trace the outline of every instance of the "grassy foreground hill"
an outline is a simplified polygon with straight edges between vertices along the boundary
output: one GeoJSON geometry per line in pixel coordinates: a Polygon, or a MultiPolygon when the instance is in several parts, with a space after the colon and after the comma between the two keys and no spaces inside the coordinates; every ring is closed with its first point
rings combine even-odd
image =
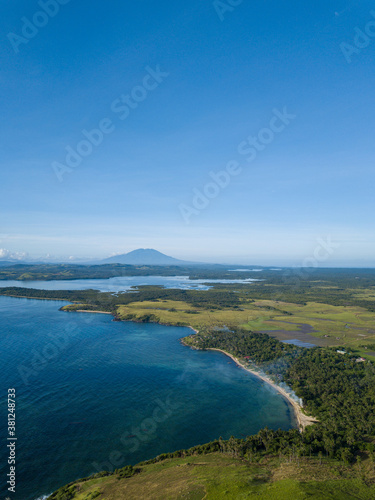
{"type": "Polygon", "coordinates": [[[62,488],[50,497],[51,500],[89,500],[93,499],[120,500],[164,500],[168,499],[179,500],[255,499],[262,500],[300,500],[309,498],[318,500],[375,499],[375,487],[371,482],[375,479],[371,463],[366,463],[347,466],[333,460],[310,458],[282,459],[274,457],[265,457],[259,462],[252,462],[226,454],[216,452],[205,455],[197,455],[178,458],[166,459],[156,463],[136,466],[132,477],[121,477],[121,470],[111,475],[88,480],[81,480],[62,488]]]}

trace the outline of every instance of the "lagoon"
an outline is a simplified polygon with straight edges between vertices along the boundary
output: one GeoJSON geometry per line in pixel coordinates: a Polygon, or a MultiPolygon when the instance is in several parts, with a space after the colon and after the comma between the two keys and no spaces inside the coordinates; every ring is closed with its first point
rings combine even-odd
{"type": "Polygon", "coordinates": [[[166,288],[208,290],[213,284],[224,283],[228,284],[235,283],[233,284],[251,283],[259,280],[253,278],[232,280],[206,279],[190,280],[188,276],[174,276],[170,277],[162,276],[126,276],[122,277],[117,277],[106,279],[89,279],[67,280],[33,281],[5,280],[0,280],[0,288],[9,287],[15,287],[30,288],[48,290],[77,290],[94,289],[99,291],[116,293],[122,291],[128,291],[137,286],[162,286],[166,288]]]}

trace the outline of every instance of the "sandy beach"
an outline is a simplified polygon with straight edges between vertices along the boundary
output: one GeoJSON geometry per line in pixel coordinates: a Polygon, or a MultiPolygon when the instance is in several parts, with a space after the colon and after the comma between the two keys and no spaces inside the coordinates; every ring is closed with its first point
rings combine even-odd
{"type": "Polygon", "coordinates": [[[73,312],[90,313],[105,314],[110,315],[114,315],[110,312],[104,311],[88,310],[77,310],[73,312]]]}
{"type": "Polygon", "coordinates": [[[199,333],[199,331],[191,326],[188,326],[188,328],[190,328],[192,330],[197,334],[199,333]]]}
{"type": "Polygon", "coordinates": [[[306,426],[311,425],[318,421],[313,417],[311,417],[304,414],[301,406],[295,401],[291,397],[284,389],[272,381],[269,377],[247,367],[243,364],[237,358],[223,350],[214,348],[210,348],[206,350],[218,351],[224,354],[232,359],[237,365],[261,379],[273,387],[287,399],[292,406],[294,410],[299,426],[301,433],[305,428],[306,426]]]}

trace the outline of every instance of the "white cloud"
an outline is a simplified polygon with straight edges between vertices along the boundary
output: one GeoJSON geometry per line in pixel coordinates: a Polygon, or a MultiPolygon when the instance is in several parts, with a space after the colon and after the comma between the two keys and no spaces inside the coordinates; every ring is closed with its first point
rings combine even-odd
{"type": "Polygon", "coordinates": [[[0,248],[0,260],[22,260],[26,258],[27,258],[28,254],[24,252],[17,252],[13,253],[6,249],[2,248],[0,248]]]}
{"type": "Polygon", "coordinates": [[[0,249],[0,259],[4,259],[9,257],[10,253],[8,250],[4,249],[0,249]]]}

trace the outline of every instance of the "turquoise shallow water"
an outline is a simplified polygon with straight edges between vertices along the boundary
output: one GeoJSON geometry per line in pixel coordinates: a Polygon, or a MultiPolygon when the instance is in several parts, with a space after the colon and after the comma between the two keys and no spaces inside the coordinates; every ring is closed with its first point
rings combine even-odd
{"type": "Polygon", "coordinates": [[[5,496],[6,460],[6,396],[8,387],[15,387],[17,394],[17,500],[33,500],[73,480],[103,469],[116,468],[156,456],[161,453],[188,447],[218,438],[240,437],[254,433],[264,426],[286,429],[297,426],[291,408],[281,395],[258,379],[237,366],[222,353],[195,351],[180,344],[179,338],[191,333],[190,329],[148,324],[113,322],[110,315],[59,312],[62,302],[0,297],[0,392],[1,396],[0,431],[2,445],[0,452],[1,493],[5,496]]]}

